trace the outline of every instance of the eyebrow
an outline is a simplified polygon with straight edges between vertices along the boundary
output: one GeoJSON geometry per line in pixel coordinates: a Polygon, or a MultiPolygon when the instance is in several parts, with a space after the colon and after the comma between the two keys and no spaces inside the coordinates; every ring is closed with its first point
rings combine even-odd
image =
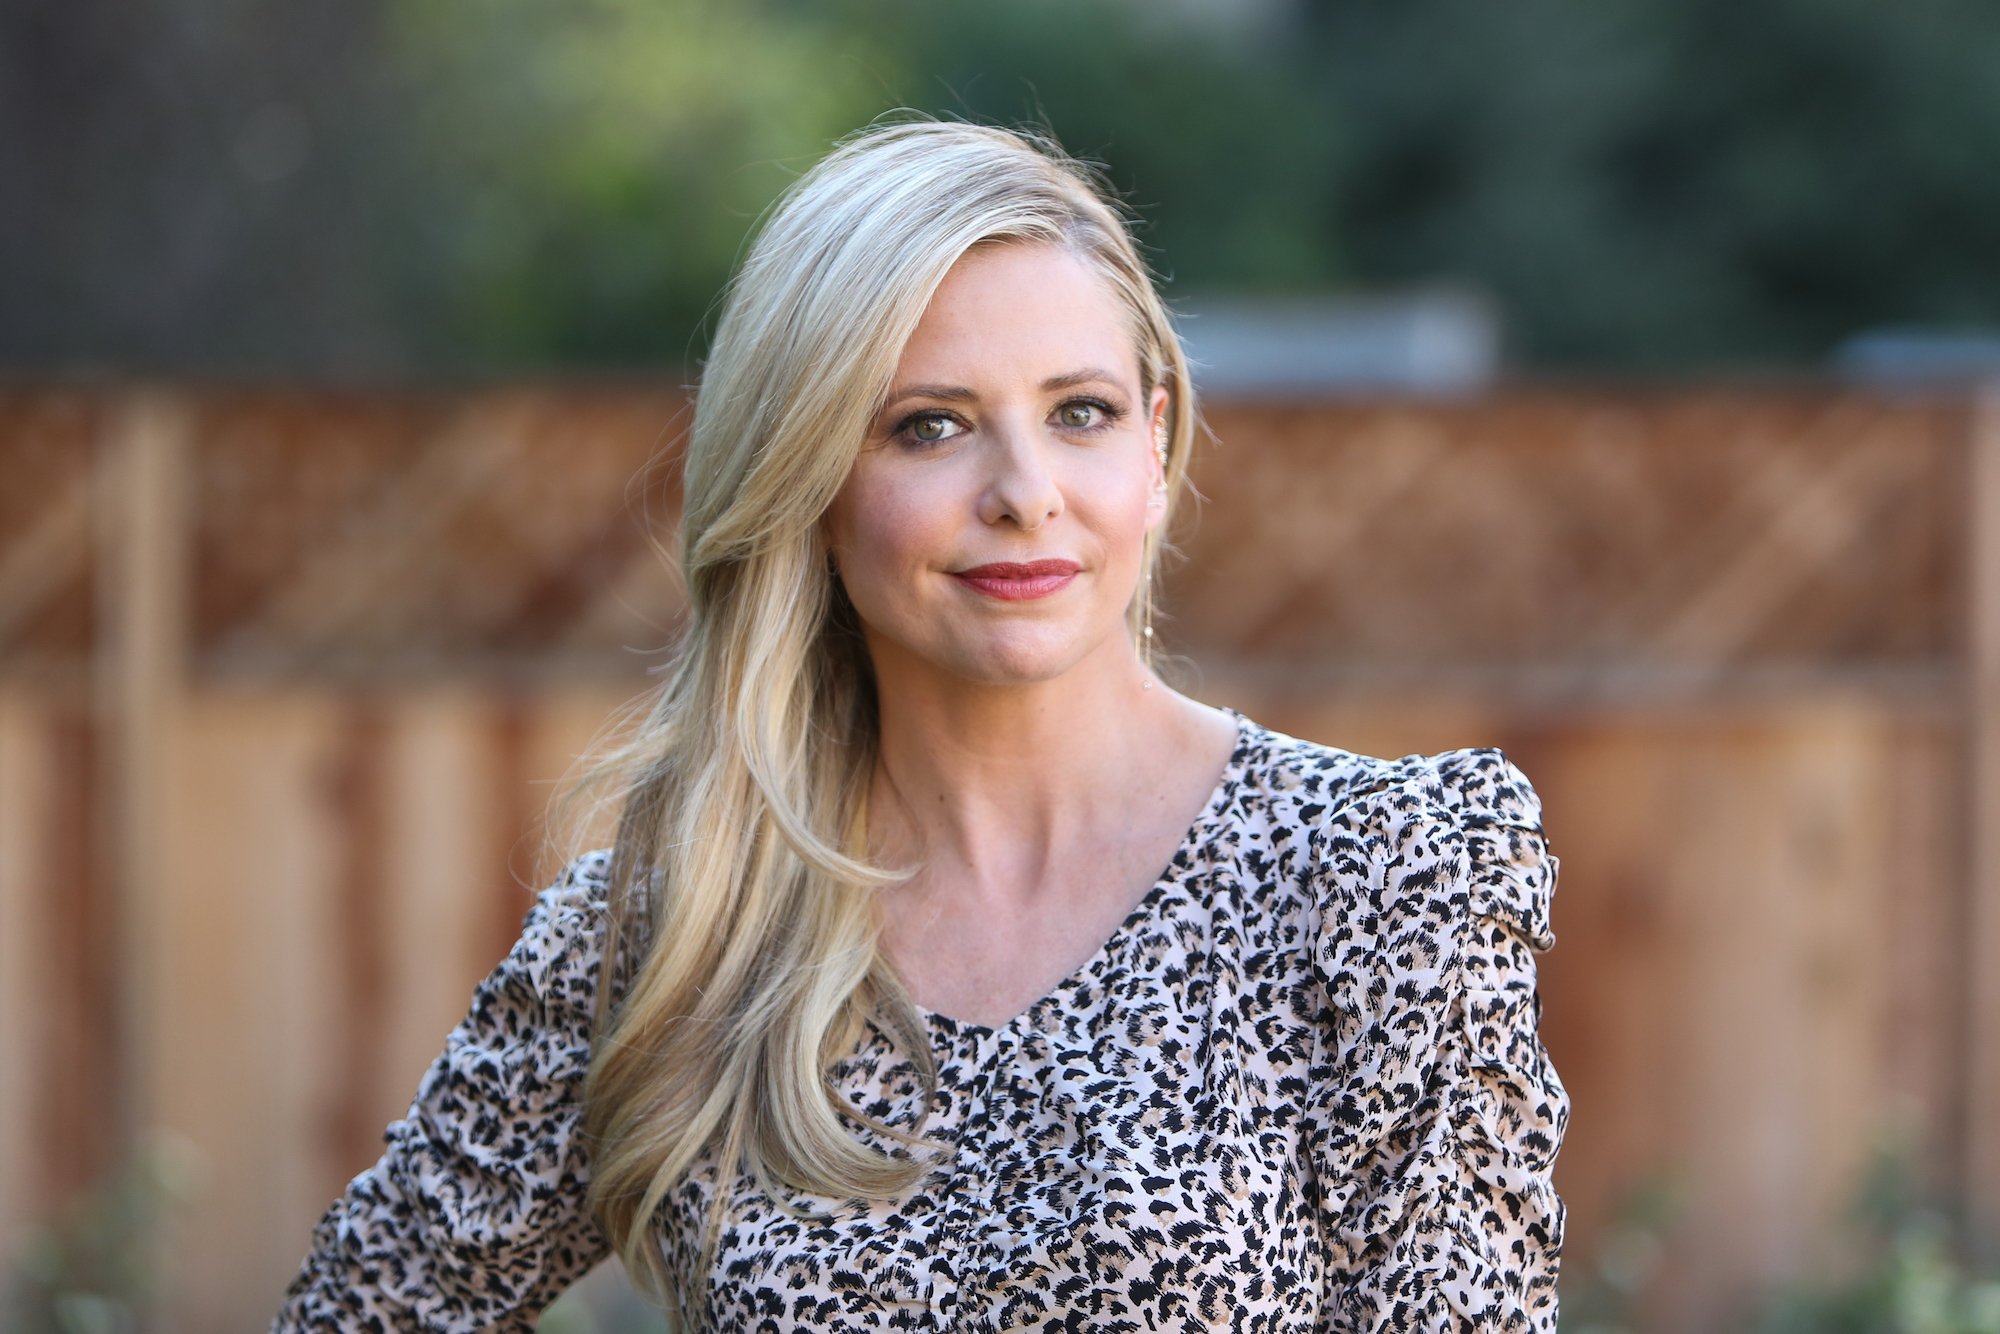
{"type": "MultiPolygon", "coordinates": [[[[886,402],[881,410],[885,411],[910,398],[922,397],[956,402],[977,399],[977,393],[963,386],[929,384],[910,386],[896,393],[886,402]]],[[[1052,377],[1042,382],[1040,387],[1043,392],[1052,392],[1095,381],[1116,385],[1119,381],[1111,372],[1097,368],[1086,368],[1052,377]]]]}

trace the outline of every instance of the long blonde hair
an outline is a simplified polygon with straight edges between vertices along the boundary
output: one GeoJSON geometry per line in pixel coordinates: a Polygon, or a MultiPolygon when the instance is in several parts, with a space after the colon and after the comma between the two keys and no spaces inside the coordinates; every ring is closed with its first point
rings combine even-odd
{"type": "MultiPolygon", "coordinates": [[[[721,1166],[701,1253],[712,1254],[723,1200],[740,1163],[762,1183],[842,1200],[889,1196],[907,1188],[926,1165],[918,1156],[868,1148],[843,1121],[856,1115],[831,1091],[826,1068],[855,1041],[867,1016],[906,1040],[927,1083],[936,1079],[922,1022],[879,948],[873,893],[897,876],[865,861],[863,800],[877,754],[874,678],[852,610],[832,577],[820,524],[888,393],[901,352],[949,268],[973,246],[1002,240],[1059,243],[1096,266],[1129,314],[1144,395],[1168,388],[1168,505],[1181,490],[1197,417],[1183,351],[1114,195],[1095,168],[1068,156],[1047,133],[926,119],[881,121],[848,136],[779,198],[729,287],[699,387],[686,451],[681,561],[689,612],[676,654],[643,719],[581,782],[614,780],[619,804],[593,1058],[585,1087],[583,1125],[593,1152],[589,1205],[637,1285],[656,1301],[688,1306],[650,1229],[656,1210],[710,1149],[721,1166]]],[[[1165,523],[1148,536],[1142,568],[1155,569],[1165,523]]],[[[1136,637],[1147,592],[1130,609],[1136,637]]],[[[870,1123],[906,1144],[913,1135],[870,1123]]]]}

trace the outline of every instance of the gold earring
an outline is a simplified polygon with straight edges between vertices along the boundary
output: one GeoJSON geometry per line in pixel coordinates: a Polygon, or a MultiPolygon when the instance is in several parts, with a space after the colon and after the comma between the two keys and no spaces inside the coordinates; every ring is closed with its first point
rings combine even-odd
{"type": "Polygon", "coordinates": [[[1153,660],[1154,638],[1153,615],[1152,570],[1148,567],[1142,577],[1142,588],[1141,592],[1143,615],[1141,646],[1145,673],[1141,688],[1150,690],[1154,679],[1153,660]]]}
{"type": "MultiPolygon", "coordinates": [[[[1146,672],[1141,688],[1150,690],[1154,680],[1153,661],[1154,638],[1153,615],[1152,570],[1148,567],[1142,580],[1143,623],[1141,643],[1146,672]]],[[[1155,426],[1155,442],[1162,475],[1156,486],[1156,491],[1165,492],[1169,436],[1166,420],[1158,419],[1155,426]]]]}

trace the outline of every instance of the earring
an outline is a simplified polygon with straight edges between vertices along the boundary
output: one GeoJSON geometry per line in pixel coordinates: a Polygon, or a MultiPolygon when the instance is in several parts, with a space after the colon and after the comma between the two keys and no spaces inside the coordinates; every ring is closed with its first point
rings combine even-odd
{"type": "MultiPolygon", "coordinates": [[[[1141,688],[1150,690],[1154,680],[1153,663],[1154,630],[1153,619],[1152,571],[1148,568],[1142,581],[1143,622],[1141,643],[1146,672],[1141,688]]],[[[1169,435],[1165,419],[1156,421],[1155,444],[1162,475],[1155,491],[1165,492],[1169,435]]]]}
{"type": "Polygon", "coordinates": [[[1143,618],[1141,645],[1145,671],[1142,689],[1150,690],[1154,679],[1154,636],[1153,613],[1152,571],[1149,565],[1142,578],[1142,595],[1143,618]]]}

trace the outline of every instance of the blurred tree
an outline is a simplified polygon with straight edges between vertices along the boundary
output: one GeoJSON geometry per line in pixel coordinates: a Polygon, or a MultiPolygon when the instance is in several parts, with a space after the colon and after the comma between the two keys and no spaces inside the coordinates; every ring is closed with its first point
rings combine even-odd
{"type": "Polygon", "coordinates": [[[1333,274],[1317,224],[1330,195],[1323,136],[1303,86],[1268,77],[1255,50],[1172,23],[1137,23],[1129,3],[1039,1],[999,7],[848,1],[844,5],[746,4],[723,8],[693,0],[598,0],[558,8],[518,0],[486,6],[484,23],[470,33],[459,10],[411,9],[398,30],[397,51],[439,87],[421,129],[441,172],[471,188],[402,278],[455,312],[432,356],[472,354],[489,363],[677,364],[697,359],[706,330],[699,328],[760,210],[832,141],[890,107],[1052,128],[1070,151],[1101,158],[1144,221],[1156,262],[1215,284],[1276,286],[1325,283],[1333,274]]]}
{"type": "Polygon", "coordinates": [[[1357,269],[1380,281],[1453,273],[1477,278],[1499,295],[1527,364],[1682,370],[1725,362],[1808,362],[1856,329],[1885,322],[2000,323],[2000,250],[1990,243],[2000,190],[2000,86],[1991,70],[2000,43],[2000,8],[1980,0],[1917,0],[1891,7],[1860,0],[1767,0],[1748,6],[1717,0],[1537,0],[1498,6],[1467,0],[1364,0],[1305,9],[1307,35],[1294,48],[1322,62],[1327,113],[1350,127],[1338,171],[1342,195],[1327,225],[1350,246],[1357,269]]]}
{"type": "Polygon", "coordinates": [[[1308,67],[1274,59],[1265,33],[1187,14],[1144,17],[1131,3],[1077,3],[1073,0],[1021,0],[1005,6],[936,5],[914,0],[848,0],[850,26],[873,19],[903,76],[893,93],[906,105],[971,120],[1051,127],[1070,152],[1099,161],[1142,221],[1141,238],[1174,286],[1258,290],[1324,289],[1343,277],[1339,238],[1324,225],[1334,197],[1335,121],[1321,105],[1308,67]]]}
{"type": "Polygon", "coordinates": [[[501,369],[550,363],[679,369],[699,348],[690,344],[726,279],[756,216],[782,187],[836,137],[868,119],[881,105],[878,74],[864,34],[786,18],[771,4],[716,5],[698,0],[591,0],[555,7],[529,0],[491,0],[473,25],[459,8],[410,6],[397,11],[394,52],[407,77],[430,87],[413,128],[426,173],[457,188],[436,212],[418,222],[398,278],[428,308],[426,360],[501,369]]]}
{"type": "Polygon", "coordinates": [[[1246,7],[1130,0],[1021,0],[1005,6],[925,5],[913,0],[580,0],[561,6],[506,0],[457,7],[374,0],[48,5],[0,0],[0,366],[376,376],[509,373],[550,367],[676,370],[699,361],[705,319],[759,211],[833,140],[893,106],[1050,127],[1071,150],[1106,162],[1175,297],[1192,289],[1315,290],[1455,277],[1499,296],[1521,365],[1676,371],[1726,363],[1809,364],[1853,330],[1882,323],[2000,324],[2000,251],[1986,242],[2000,199],[2000,81],[1984,68],[2000,37],[2000,9],[1986,0],[1767,0],[1750,8],[1714,0],[1349,0],[1260,0],[1246,7]]]}

